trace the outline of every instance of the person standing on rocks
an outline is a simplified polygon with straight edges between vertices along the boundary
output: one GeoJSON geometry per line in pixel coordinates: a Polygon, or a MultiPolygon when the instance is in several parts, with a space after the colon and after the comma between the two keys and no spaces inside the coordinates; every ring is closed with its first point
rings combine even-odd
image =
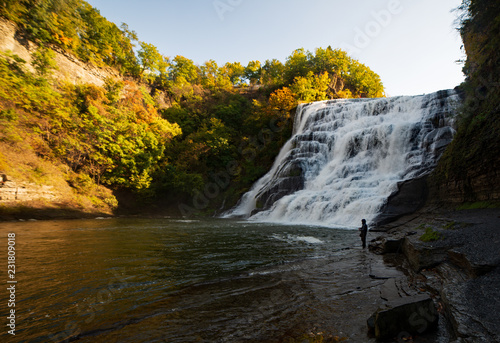
{"type": "Polygon", "coordinates": [[[362,219],[362,224],[361,228],[357,229],[360,231],[360,236],[362,241],[362,245],[363,249],[366,248],[366,238],[368,230],[367,224],[365,219],[362,219]]]}

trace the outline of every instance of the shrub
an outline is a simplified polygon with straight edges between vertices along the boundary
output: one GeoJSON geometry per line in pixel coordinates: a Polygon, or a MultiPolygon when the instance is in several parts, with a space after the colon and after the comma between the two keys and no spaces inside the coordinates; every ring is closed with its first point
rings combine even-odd
{"type": "Polygon", "coordinates": [[[425,232],[420,238],[420,240],[423,242],[430,242],[439,240],[444,238],[443,237],[442,234],[435,230],[434,231],[431,227],[427,227],[425,228],[425,232]]]}

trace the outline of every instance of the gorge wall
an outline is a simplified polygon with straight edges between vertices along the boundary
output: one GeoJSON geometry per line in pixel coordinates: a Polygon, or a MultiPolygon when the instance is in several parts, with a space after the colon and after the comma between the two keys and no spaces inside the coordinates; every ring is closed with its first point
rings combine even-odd
{"type": "Polygon", "coordinates": [[[43,199],[51,201],[55,201],[59,199],[59,194],[53,190],[53,187],[44,185],[39,185],[27,182],[17,182],[10,179],[6,174],[0,174],[0,204],[7,203],[33,201],[43,199]]]}
{"type": "Polygon", "coordinates": [[[457,135],[444,154],[430,180],[430,201],[455,204],[465,202],[482,202],[482,206],[496,206],[500,200],[500,57],[500,2],[485,0],[470,0],[462,2],[460,22],[460,32],[467,57],[463,70],[467,80],[462,86],[465,92],[465,98],[464,105],[461,109],[457,135]]]}
{"type": "MultiPolygon", "coordinates": [[[[62,80],[66,80],[74,84],[81,83],[88,83],[100,86],[104,85],[106,78],[119,78],[121,77],[117,71],[111,68],[100,68],[88,63],[84,63],[74,56],[57,48],[52,47],[55,53],[55,61],[58,67],[53,73],[54,78],[62,80]]],[[[5,52],[9,51],[17,55],[27,62],[26,67],[33,73],[34,69],[31,65],[32,57],[32,53],[36,51],[38,47],[34,42],[23,40],[18,33],[18,28],[16,24],[0,17],[0,51],[5,52]]]]}
{"type": "MultiPolygon", "coordinates": [[[[492,158],[488,157],[483,158],[476,161],[470,161],[468,166],[455,175],[451,175],[446,178],[438,174],[442,170],[438,169],[429,180],[428,184],[430,193],[429,200],[432,203],[448,204],[455,205],[468,202],[470,203],[474,202],[493,203],[500,201],[500,157],[497,156],[492,158]]],[[[496,151],[500,151],[497,147],[496,151]]]]}
{"type": "MultiPolygon", "coordinates": [[[[66,81],[75,84],[93,84],[97,86],[103,86],[107,78],[111,78],[116,79],[121,77],[117,71],[111,68],[100,68],[88,63],[84,63],[72,55],[59,49],[53,47],[55,54],[55,62],[58,68],[53,71],[52,76],[54,79],[66,81]]],[[[41,185],[24,180],[15,178],[4,170],[0,170],[0,204],[7,206],[5,207],[14,206],[17,204],[41,200],[50,203],[56,202],[62,199],[61,194],[51,186],[47,185],[41,185]]],[[[32,54],[36,51],[38,47],[35,43],[22,39],[16,24],[0,17],[0,51],[13,53],[26,61],[25,68],[31,72],[35,71],[31,64],[32,58],[32,54]]]]}

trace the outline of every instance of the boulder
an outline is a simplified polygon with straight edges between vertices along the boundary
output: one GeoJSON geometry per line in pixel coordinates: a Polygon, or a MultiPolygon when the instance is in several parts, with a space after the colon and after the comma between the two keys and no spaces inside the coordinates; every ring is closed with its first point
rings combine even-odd
{"type": "Polygon", "coordinates": [[[373,241],[369,245],[369,250],[377,254],[400,253],[402,252],[402,248],[404,241],[404,236],[399,237],[389,236],[385,237],[379,238],[373,241]]]}
{"type": "Polygon", "coordinates": [[[387,308],[378,310],[368,319],[367,324],[370,329],[374,332],[377,339],[381,340],[406,337],[410,335],[421,334],[434,330],[437,326],[439,317],[433,301],[428,295],[417,295],[398,299],[387,302],[387,308]]]}
{"type": "Polygon", "coordinates": [[[435,242],[431,243],[420,242],[417,237],[411,237],[407,236],[404,240],[402,247],[403,252],[414,271],[419,272],[420,270],[434,267],[446,260],[448,256],[448,247],[445,245],[439,244],[435,242]]]}
{"type": "Polygon", "coordinates": [[[452,249],[448,251],[448,256],[450,261],[465,271],[470,278],[476,278],[480,276],[488,273],[493,270],[497,266],[493,263],[478,263],[474,261],[471,257],[466,254],[461,252],[456,249],[452,249]]]}

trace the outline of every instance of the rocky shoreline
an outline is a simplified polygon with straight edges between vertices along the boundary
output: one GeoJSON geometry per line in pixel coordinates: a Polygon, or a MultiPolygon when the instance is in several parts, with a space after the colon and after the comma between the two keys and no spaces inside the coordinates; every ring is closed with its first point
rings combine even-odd
{"type": "MultiPolygon", "coordinates": [[[[425,207],[411,215],[404,216],[391,223],[372,230],[371,237],[377,236],[369,243],[369,248],[373,253],[388,256],[404,256],[399,266],[406,274],[412,289],[426,291],[431,294],[436,308],[441,316],[437,342],[500,342],[500,287],[500,270],[498,266],[500,262],[500,209],[447,210],[440,208],[425,207]]],[[[401,293],[392,280],[385,288],[401,297],[401,293]]]]}

